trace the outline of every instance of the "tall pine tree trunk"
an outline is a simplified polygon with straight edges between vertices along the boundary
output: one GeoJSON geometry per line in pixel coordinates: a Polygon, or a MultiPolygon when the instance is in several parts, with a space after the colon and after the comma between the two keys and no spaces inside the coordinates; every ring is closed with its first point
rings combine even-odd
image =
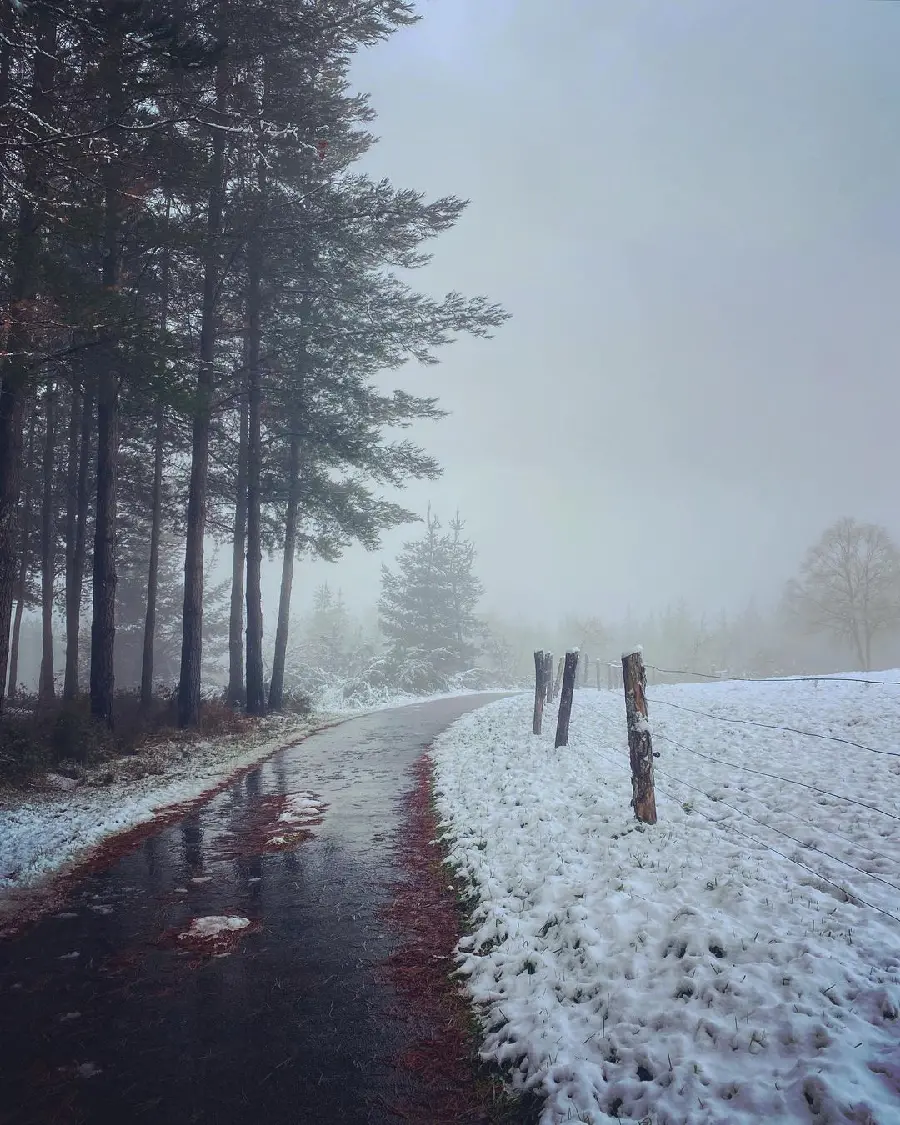
{"type": "MultiPolygon", "coordinates": [[[[24,379],[20,385],[6,374],[0,391],[0,647],[0,676],[4,682],[9,671],[10,692],[14,693],[18,677],[18,644],[25,591],[25,583],[22,578],[23,563],[27,560],[17,558],[17,533],[16,518],[20,487],[22,444],[22,430],[25,404],[24,379]],[[14,595],[17,597],[16,619],[14,625],[14,652],[10,661],[10,623],[14,595]]],[[[8,339],[10,351],[25,342],[14,343],[14,333],[11,327],[8,339]]],[[[29,528],[30,533],[31,496],[28,500],[29,528]]],[[[22,551],[27,552],[28,546],[24,543],[22,551]]]]}
{"type": "Polygon", "coordinates": [[[15,590],[16,608],[13,622],[9,666],[8,696],[11,700],[17,694],[21,626],[27,593],[27,582],[30,565],[31,540],[33,516],[32,491],[34,445],[34,417],[32,416],[29,432],[26,461],[27,477],[22,503],[21,522],[21,535],[17,578],[15,590]]]}
{"type": "Polygon", "coordinates": [[[91,637],[90,693],[92,716],[112,727],[113,718],[116,566],[116,508],[118,441],[118,387],[115,373],[108,370],[101,373],[97,415],[98,440],[97,455],[96,507],[93,561],[93,611],[91,637]]]}
{"type": "MultiPolygon", "coordinates": [[[[151,533],[148,566],[147,599],[143,640],[140,698],[142,707],[149,707],[153,693],[154,656],[158,590],[159,556],[162,510],[163,461],[165,449],[165,404],[160,396],[156,404],[155,421],[154,470],[151,503],[151,533]]],[[[166,245],[162,266],[160,328],[164,335],[168,329],[168,312],[170,285],[170,250],[166,245]]],[[[166,229],[168,234],[171,214],[171,196],[166,201],[166,229]]]]}
{"type": "MultiPolygon", "coordinates": [[[[15,25],[16,13],[11,4],[4,4],[0,19],[0,104],[7,105],[10,99],[10,83],[11,67],[13,56],[13,33],[15,25]]],[[[0,187],[0,193],[5,193],[5,184],[0,187]]],[[[5,198],[5,194],[0,194],[0,203],[5,198]]]]}
{"type": "Polygon", "coordinates": [[[261,475],[261,401],[262,397],[261,348],[261,276],[262,270],[261,235],[255,232],[248,253],[248,282],[247,305],[248,347],[247,357],[248,377],[248,478],[247,501],[247,639],[246,670],[247,712],[253,715],[264,715],[266,708],[263,668],[263,625],[261,595],[261,560],[262,556],[260,479],[261,475]]]}
{"type": "Polygon", "coordinates": [[[156,409],[154,460],[154,469],[152,490],[150,547],[148,571],[147,598],[143,644],[141,680],[141,704],[145,707],[151,704],[153,689],[154,652],[158,587],[159,551],[162,511],[162,493],[163,463],[165,448],[165,413],[163,404],[159,402],[156,409]]]}
{"type": "MultiPolygon", "coordinates": [[[[225,134],[221,127],[213,130],[208,192],[206,245],[201,315],[200,348],[192,438],[192,454],[188,504],[184,575],[183,627],[178,704],[179,725],[184,728],[198,725],[200,719],[204,566],[203,542],[206,522],[211,404],[214,385],[217,298],[219,269],[219,241],[222,229],[225,193],[225,134]]],[[[216,121],[223,125],[229,81],[226,63],[220,60],[216,73],[216,121]]]]}
{"type": "Polygon", "coordinates": [[[79,433],[84,405],[84,398],[81,386],[73,376],[70,405],[66,477],[65,562],[66,655],[63,699],[73,699],[77,694],[77,649],[73,654],[72,641],[74,632],[76,647],[78,626],[77,606],[73,619],[73,585],[78,503],[79,433]],[[74,663],[70,658],[71,654],[75,656],[74,663]]]}
{"type": "MultiPolygon", "coordinates": [[[[244,576],[246,555],[248,412],[246,386],[241,396],[235,508],[232,551],[232,580],[229,625],[229,680],[227,692],[228,701],[233,705],[240,705],[245,701],[243,649],[243,630],[244,576]]],[[[246,367],[241,377],[246,384],[246,367]]]]}
{"type": "Polygon", "coordinates": [[[86,379],[81,412],[75,504],[75,527],[71,566],[67,565],[66,588],[66,665],[63,695],[65,699],[74,699],[79,693],[80,635],[81,608],[86,560],[87,524],[89,515],[91,442],[94,407],[94,393],[92,381],[86,379]]]}
{"type": "MultiPolygon", "coordinates": [[[[93,617],[92,621],[90,691],[92,716],[112,727],[113,722],[116,567],[116,517],[119,413],[118,352],[114,343],[101,358],[102,365],[99,377],[97,412],[98,435],[96,509],[93,566],[93,617]]],[[[107,292],[114,293],[119,283],[119,240],[122,218],[121,163],[116,155],[104,167],[104,219],[102,283],[107,292]]],[[[125,105],[121,69],[124,38],[121,23],[122,9],[115,4],[109,10],[105,53],[100,66],[100,76],[108,121],[119,122],[125,105]]],[[[114,126],[110,128],[110,140],[121,142],[121,130],[114,126]]]]}
{"type": "Polygon", "coordinates": [[[16,595],[16,607],[13,619],[9,666],[9,673],[8,698],[12,699],[16,696],[18,688],[18,670],[21,630],[26,592],[27,574],[30,561],[27,548],[25,548],[22,558],[21,569],[24,573],[24,577],[18,584],[16,595]]]}
{"type": "MultiPolygon", "coordinates": [[[[28,355],[31,349],[29,325],[38,284],[41,216],[40,209],[46,190],[44,175],[47,156],[46,146],[35,144],[25,150],[24,188],[18,210],[11,282],[8,293],[7,359],[3,366],[0,387],[0,685],[6,681],[9,657],[10,627],[14,589],[19,569],[17,555],[18,526],[17,509],[19,497],[25,405],[30,368],[28,355]]],[[[31,121],[43,124],[51,119],[52,88],[56,67],[57,14],[48,4],[37,9],[36,47],[29,105],[31,121]]],[[[0,714],[3,708],[3,695],[0,691],[0,714]]]]}
{"type": "MultiPolygon", "coordinates": [[[[300,340],[298,352],[294,357],[295,368],[294,383],[290,391],[293,407],[290,417],[290,431],[286,471],[288,484],[281,581],[269,698],[269,709],[280,711],[283,707],[284,677],[289,628],[294,564],[296,552],[298,512],[300,499],[301,437],[305,395],[304,386],[307,367],[308,330],[305,329],[300,340]]],[[[305,294],[301,301],[299,316],[301,323],[307,326],[310,309],[310,298],[305,294]]],[[[309,268],[308,252],[303,252],[304,267],[309,268]]]]}
{"type": "Polygon", "coordinates": [[[45,396],[45,438],[42,465],[43,480],[41,526],[41,580],[42,648],[38,696],[42,702],[55,697],[53,643],[53,610],[55,575],[55,499],[53,490],[56,410],[56,387],[52,377],[48,380],[45,396]]]}
{"type": "Polygon", "coordinates": [[[288,638],[294,561],[296,550],[297,522],[300,487],[299,473],[300,465],[300,439],[296,432],[292,432],[290,439],[288,465],[288,493],[281,583],[269,698],[269,709],[280,712],[283,705],[284,671],[288,638]]]}

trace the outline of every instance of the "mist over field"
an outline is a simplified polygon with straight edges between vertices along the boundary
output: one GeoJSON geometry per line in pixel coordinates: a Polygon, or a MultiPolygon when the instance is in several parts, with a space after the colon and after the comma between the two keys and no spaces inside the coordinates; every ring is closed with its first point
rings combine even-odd
{"type": "MultiPolygon", "coordinates": [[[[226,141],[220,243],[203,259],[203,192],[162,137],[127,151],[128,163],[152,162],[143,246],[127,241],[136,213],[123,211],[118,272],[152,321],[166,301],[166,341],[128,325],[128,347],[144,357],[119,382],[117,592],[104,594],[101,667],[115,667],[114,690],[145,687],[149,532],[159,523],[152,680],[178,687],[182,722],[195,720],[198,694],[223,688],[242,700],[246,644],[259,708],[291,662],[310,663],[324,603],[340,605],[342,645],[358,674],[393,648],[379,603],[405,543],[421,540],[432,516],[444,532],[457,517],[472,554],[471,636],[459,640],[455,673],[525,677],[534,647],[586,647],[603,663],[638,641],[663,665],[755,675],[900,663],[892,570],[900,520],[894,494],[898,342],[893,326],[900,282],[896,61],[900,25],[892,6],[697,0],[679,6],[621,2],[544,4],[426,0],[415,10],[360,28],[340,61],[344,93],[334,87],[311,114],[285,93],[265,107],[251,90],[221,95],[233,122],[259,111],[273,117],[269,161],[283,197],[248,178],[255,156],[226,141]],[[886,541],[871,622],[807,584],[805,601],[788,594],[821,537],[850,518],[859,535],[844,547],[863,569],[866,536],[886,541]],[[247,386],[258,395],[259,531],[245,553],[242,408],[247,386]],[[215,370],[207,494],[196,491],[203,446],[189,436],[202,338],[215,370]],[[257,384],[248,357],[246,288],[256,252],[262,271],[257,384]],[[210,262],[222,273],[221,308],[195,306],[210,262]],[[153,492],[155,409],[164,415],[161,491],[153,492]],[[261,206],[272,212],[256,249],[228,232],[250,231],[261,206]],[[238,555],[263,559],[248,594],[238,555]],[[374,226],[392,205],[406,210],[395,232],[374,226]],[[348,208],[367,213],[368,231],[340,227],[348,208]],[[285,601],[284,536],[296,561],[285,601]],[[397,301],[425,300],[415,325],[397,301]],[[184,541],[205,505],[203,540],[184,541]],[[190,613],[178,583],[188,561],[190,613]],[[348,403],[364,398],[350,434],[348,403]]],[[[15,679],[31,690],[61,678],[72,633],[74,532],[83,522],[81,665],[88,670],[91,625],[94,571],[96,456],[88,433],[84,519],[73,509],[75,416],[106,362],[102,340],[66,353],[90,309],[50,285],[47,296],[69,312],[34,344],[64,358],[31,369],[20,432],[30,524],[23,586],[20,544],[10,541],[10,606],[22,605],[15,679]],[[41,480],[48,464],[56,475],[51,550],[41,545],[41,480]],[[39,574],[48,549],[56,559],[50,587],[39,574]]],[[[215,29],[197,25],[193,79],[202,105],[216,69],[215,29]]],[[[186,123],[177,142],[215,168],[214,126],[186,123]]],[[[60,173],[47,186],[61,197],[89,159],[60,139],[60,173]]],[[[72,257],[52,207],[46,220],[47,253],[72,257]]],[[[85,204],[84,247],[104,206],[102,191],[85,204]]],[[[26,148],[6,169],[12,186],[30,175],[26,148]]],[[[78,89],[79,75],[61,70],[49,100],[78,89]]],[[[267,33],[263,24],[243,49],[247,64],[267,33]]],[[[165,95],[176,116],[184,90],[165,95]]],[[[93,316],[110,327],[122,309],[93,316]]],[[[27,102],[26,61],[18,104],[27,102]]],[[[6,217],[15,228],[14,190],[6,217]]]]}
{"type": "MultiPolygon", "coordinates": [[[[459,509],[478,554],[476,569],[486,588],[479,608],[523,649],[581,643],[566,618],[599,618],[612,633],[602,655],[616,657],[618,644],[642,641],[661,663],[676,656],[652,626],[629,630],[624,623],[687,610],[709,633],[724,612],[733,621],[753,609],[768,616],[823,530],[847,515],[900,535],[895,497],[898,346],[893,326],[900,279],[900,233],[892,201],[900,176],[894,135],[900,114],[894,63],[900,24],[889,6],[753,3],[560,5],[549,28],[542,4],[428,3],[421,23],[357,60],[353,76],[374,95],[381,141],[364,160],[377,176],[396,169],[424,188],[451,188],[472,202],[423,275],[429,286],[485,289],[514,314],[489,346],[461,341],[443,353],[438,368],[397,372],[405,387],[438,395],[450,418],[414,429],[445,469],[440,481],[409,485],[403,500],[423,516],[429,502],[445,521],[459,509]]],[[[310,607],[315,586],[327,581],[357,614],[370,614],[380,592],[380,567],[415,530],[387,532],[377,556],[352,547],[339,565],[304,563],[297,603],[310,607]]],[[[753,643],[777,649],[778,667],[859,667],[854,649],[792,621],[787,642],[783,624],[753,643]]],[[[900,660],[893,637],[874,656],[884,666],[900,660]]],[[[698,641],[694,635],[679,644],[686,661],[698,641]]],[[[274,573],[265,589],[268,606],[277,598],[274,573]]]]}

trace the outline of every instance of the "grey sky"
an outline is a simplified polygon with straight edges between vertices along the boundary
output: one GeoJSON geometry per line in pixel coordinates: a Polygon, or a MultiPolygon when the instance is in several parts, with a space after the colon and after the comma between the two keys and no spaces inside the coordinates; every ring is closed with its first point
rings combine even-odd
{"type": "MultiPolygon", "coordinates": [[[[433,370],[403,369],[394,382],[440,398],[453,417],[413,432],[446,466],[443,480],[406,490],[407,505],[423,511],[429,499],[443,517],[459,507],[477,546],[486,607],[510,615],[551,619],[569,610],[610,616],[684,597],[700,609],[733,608],[776,591],[825,524],[844,513],[881,522],[899,536],[900,380],[900,4],[849,0],[422,0],[423,22],[359,58],[355,81],[372,95],[381,142],[367,160],[366,170],[433,195],[455,193],[473,201],[457,229],[434,243],[435,263],[418,276],[423,289],[487,293],[514,313],[492,342],[457,342],[433,370]]],[[[379,557],[353,550],[339,566],[299,565],[298,599],[325,577],[359,607],[377,598],[379,567],[415,529],[390,533],[379,557]]]]}

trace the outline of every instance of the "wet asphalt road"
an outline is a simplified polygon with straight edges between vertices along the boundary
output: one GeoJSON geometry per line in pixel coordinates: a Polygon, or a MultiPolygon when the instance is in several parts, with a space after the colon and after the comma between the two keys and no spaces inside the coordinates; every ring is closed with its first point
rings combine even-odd
{"type": "Polygon", "coordinates": [[[5,1125],[139,1125],[201,1125],[395,1123],[389,1104],[400,1080],[390,1062],[408,1033],[392,1009],[396,998],[377,970],[396,941],[381,917],[390,884],[400,878],[390,839],[398,824],[398,798],[411,787],[410,767],[438,733],[462,714],[496,696],[472,696],[406,707],[355,719],[280,752],[174,824],[148,837],[112,865],[79,881],[56,912],[0,946],[0,1121],[5,1125]],[[198,916],[243,916],[253,923],[230,956],[213,957],[185,949],[174,936],[198,916]],[[306,793],[327,808],[308,838],[268,849],[284,794],[306,793]]]}

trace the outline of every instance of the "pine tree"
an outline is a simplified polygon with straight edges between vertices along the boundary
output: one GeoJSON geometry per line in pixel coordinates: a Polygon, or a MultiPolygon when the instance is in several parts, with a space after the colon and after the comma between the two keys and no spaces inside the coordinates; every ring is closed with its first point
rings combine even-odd
{"type": "Polygon", "coordinates": [[[442,535],[439,520],[428,511],[425,535],[419,540],[406,542],[398,558],[396,572],[382,567],[382,592],[379,604],[381,627],[388,641],[388,663],[398,688],[419,693],[446,689],[472,668],[478,653],[476,641],[480,629],[474,611],[484,589],[473,572],[475,548],[463,535],[464,524],[457,515],[442,535]]]}
{"type": "Polygon", "coordinates": [[[313,612],[308,628],[309,644],[323,666],[339,673],[343,673],[343,665],[349,638],[350,621],[341,591],[334,594],[325,582],[315,593],[313,612]]]}
{"type": "Polygon", "coordinates": [[[341,592],[334,593],[326,583],[315,589],[312,612],[291,624],[291,642],[286,652],[284,678],[287,692],[301,692],[326,706],[343,701],[364,679],[369,666],[377,653],[373,639],[367,638],[361,623],[355,620],[345,606],[341,592]]]}

